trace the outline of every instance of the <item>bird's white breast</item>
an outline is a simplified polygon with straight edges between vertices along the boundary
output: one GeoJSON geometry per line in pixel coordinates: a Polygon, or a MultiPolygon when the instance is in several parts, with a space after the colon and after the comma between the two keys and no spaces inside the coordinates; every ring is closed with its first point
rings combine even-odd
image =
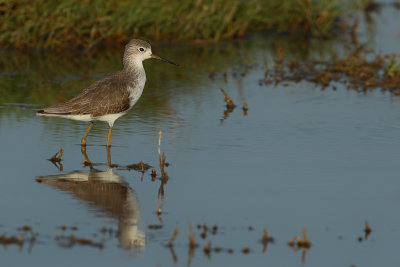
{"type": "Polygon", "coordinates": [[[139,67],[138,76],[134,83],[131,84],[128,88],[130,103],[130,109],[134,106],[141,96],[144,89],[145,84],[146,80],[146,75],[143,67],[142,65],[140,69],[139,67]]]}

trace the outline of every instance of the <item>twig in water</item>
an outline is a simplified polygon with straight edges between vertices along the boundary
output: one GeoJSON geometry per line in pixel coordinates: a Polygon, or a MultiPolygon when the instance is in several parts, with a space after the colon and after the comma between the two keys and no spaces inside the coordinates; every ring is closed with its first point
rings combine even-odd
{"type": "Polygon", "coordinates": [[[60,150],[49,159],[47,159],[51,162],[61,171],[63,170],[63,165],[61,163],[61,159],[62,161],[61,157],[63,156],[64,151],[61,147],[60,150]]]}
{"type": "Polygon", "coordinates": [[[242,110],[243,108],[243,115],[246,116],[248,111],[248,104],[245,102],[244,102],[243,106],[242,110]]]}
{"type": "Polygon", "coordinates": [[[268,243],[272,243],[274,242],[274,238],[269,236],[266,229],[264,227],[263,232],[262,240],[263,246],[263,253],[266,252],[267,247],[268,243]]]}
{"type": "Polygon", "coordinates": [[[288,243],[289,246],[294,247],[295,247],[296,245],[297,249],[303,248],[306,249],[310,248],[311,244],[311,241],[307,239],[306,227],[304,225],[302,229],[303,238],[302,240],[299,236],[295,236],[292,240],[291,239],[288,243]]]}
{"type": "Polygon", "coordinates": [[[195,241],[195,236],[193,232],[193,229],[192,224],[193,223],[189,222],[189,245],[191,249],[195,248],[197,245],[195,241]]]}
{"type": "Polygon", "coordinates": [[[225,97],[224,100],[227,104],[227,108],[229,109],[233,109],[235,106],[234,102],[232,100],[223,88],[220,88],[221,92],[223,93],[225,97]]]}
{"type": "Polygon", "coordinates": [[[49,160],[54,163],[56,162],[60,162],[62,160],[61,158],[63,155],[64,151],[61,147],[60,150],[52,156],[49,160]]]}
{"type": "Polygon", "coordinates": [[[209,242],[205,244],[203,251],[204,251],[205,256],[210,257],[211,247],[211,241],[209,241],[209,242]]]}
{"type": "Polygon", "coordinates": [[[372,230],[369,225],[367,220],[365,223],[365,230],[364,228],[365,235],[365,239],[367,239],[369,235],[372,231],[372,230]]]}
{"type": "Polygon", "coordinates": [[[178,234],[178,231],[179,233],[178,227],[175,227],[174,231],[168,244],[169,247],[173,247],[174,243],[175,240],[178,234]]]}
{"type": "Polygon", "coordinates": [[[161,155],[160,149],[162,134],[163,132],[160,130],[159,133],[158,148],[158,152],[160,158],[161,155]]]}

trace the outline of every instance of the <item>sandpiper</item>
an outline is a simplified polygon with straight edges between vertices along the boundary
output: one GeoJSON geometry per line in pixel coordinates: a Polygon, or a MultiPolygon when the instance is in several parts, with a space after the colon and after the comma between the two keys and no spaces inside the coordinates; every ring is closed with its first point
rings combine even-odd
{"type": "Polygon", "coordinates": [[[81,146],[86,146],[86,139],[93,126],[94,121],[98,120],[108,122],[109,128],[107,143],[108,148],[111,144],[111,134],[114,123],[117,119],[125,114],[133,107],[140,97],[143,91],[146,79],[146,76],[142,61],[151,58],[155,58],[169,63],[178,66],[176,63],[152,54],[151,46],[148,42],[137,39],[133,39],[126,45],[123,60],[124,67],[122,70],[107,76],[91,85],[73,98],[65,102],[49,107],[37,111],[37,115],[44,116],[54,116],[83,121],[91,122],[81,141],[81,146]]]}

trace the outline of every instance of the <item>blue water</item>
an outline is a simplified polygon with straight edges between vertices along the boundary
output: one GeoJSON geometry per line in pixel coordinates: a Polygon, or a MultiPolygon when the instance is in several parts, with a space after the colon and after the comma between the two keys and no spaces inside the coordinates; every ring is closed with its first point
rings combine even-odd
{"type": "MultiPolygon", "coordinates": [[[[18,236],[18,227],[29,224],[38,235],[31,249],[27,241],[20,250],[16,244],[0,248],[1,261],[3,266],[69,266],[73,265],[120,266],[185,266],[189,264],[188,223],[192,221],[198,247],[190,261],[191,266],[241,266],[245,265],[306,266],[397,266],[397,244],[400,237],[400,216],[397,211],[400,204],[399,158],[400,153],[400,101],[398,97],[375,90],[365,94],[346,89],[344,84],[336,82],[337,91],[329,87],[325,90],[309,82],[259,86],[258,81],[264,77],[263,60],[271,63],[274,51],[269,49],[271,40],[257,39],[208,47],[178,46],[159,46],[159,54],[177,62],[185,54],[189,59],[179,68],[158,62],[145,62],[149,80],[143,96],[136,107],[116,122],[112,137],[111,162],[122,166],[109,171],[106,165],[93,166],[98,172],[83,166],[84,156],[81,152],[80,140],[89,125],[63,119],[36,117],[35,112],[41,105],[58,103],[58,99],[66,99],[106,73],[120,68],[121,52],[106,59],[95,56],[101,63],[99,67],[83,71],[86,76],[80,77],[78,65],[86,64],[85,57],[64,69],[52,69],[55,60],[46,58],[40,67],[20,67],[15,74],[3,74],[3,83],[10,88],[26,79],[24,93],[18,94],[18,89],[3,97],[0,106],[1,173],[0,178],[0,232],[18,236]],[[286,243],[296,235],[300,235],[305,224],[311,245],[302,264],[302,251],[293,251],[286,243]],[[161,152],[165,152],[169,179],[163,186],[164,196],[158,195],[161,184],[158,151],[158,133],[162,129],[161,152]],[[70,248],[63,246],[59,236],[67,237],[71,234],[105,244],[103,249],[77,244],[70,248]],[[149,171],[125,170],[121,167],[141,161],[150,164],[157,172],[157,178],[153,181],[149,171]],[[239,106],[223,121],[225,105],[219,87],[224,89],[239,106]],[[244,56],[257,65],[244,77],[231,75],[240,67],[244,56]],[[47,160],[60,149],[64,149],[62,172],[47,160]],[[217,235],[209,233],[202,240],[197,224],[218,225],[217,235]],[[263,254],[261,240],[263,227],[276,239],[263,254]],[[225,250],[219,254],[213,250],[208,258],[203,252],[203,245],[208,242],[225,250]],[[166,246],[176,226],[180,230],[174,245],[175,261],[171,249],[166,246]],[[230,63],[214,63],[216,55],[225,47],[230,63]],[[220,73],[212,80],[207,77],[213,68],[217,73],[228,72],[227,83],[220,73]],[[363,230],[366,219],[373,230],[365,241],[363,230]],[[245,101],[250,108],[246,117],[241,109],[245,101]],[[77,230],[68,229],[63,233],[61,225],[76,226],[77,230]],[[251,250],[247,255],[240,252],[245,245],[251,250]],[[102,232],[103,227],[113,230],[112,234],[102,232]],[[149,229],[154,225],[161,225],[162,229],[149,229]],[[157,206],[161,206],[161,215],[157,215],[157,206]],[[243,55],[235,57],[236,51],[241,51],[243,55]],[[232,255],[227,252],[230,247],[235,251],[232,255]]],[[[88,138],[87,155],[92,163],[107,163],[106,141],[108,126],[97,122],[88,138]]],[[[387,53],[397,52],[399,36],[379,30],[373,48],[387,53]]],[[[382,21],[395,21],[398,11],[386,8],[386,17],[378,16],[378,30],[382,21]]],[[[327,49],[340,49],[340,43],[331,43],[327,49]]],[[[26,56],[15,54],[24,62],[26,56]]],[[[398,29],[399,25],[393,22],[392,29],[398,29]]],[[[360,31],[360,39],[367,35],[360,31]]],[[[317,50],[311,57],[322,53],[317,50]]]]}

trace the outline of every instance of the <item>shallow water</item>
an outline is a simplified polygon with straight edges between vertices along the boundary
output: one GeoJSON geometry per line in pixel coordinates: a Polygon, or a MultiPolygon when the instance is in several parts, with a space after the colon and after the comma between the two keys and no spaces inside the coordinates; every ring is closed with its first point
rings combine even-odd
{"type": "MultiPolygon", "coordinates": [[[[276,38],[267,40],[259,36],[253,39],[211,46],[159,45],[154,48],[158,54],[181,64],[180,68],[154,61],[144,63],[149,78],[143,96],[134,109],[116,122],[112,136],[111,162],[121,166],[110,170],[103,164],[95,167],[96,171],[84,166],[85,155],[94,163],[107,163],[106,137],[108,125],[97,122],[88,138],[87,155],[81,152],[80,139],[89,125],[64,119],[36,117],[35,112],[40,106],[53,104],[67,99],[104,74],[121,68],[121,52],[86,55],[68,54],[57,57],[53,54],[29,55],[7,53],[3,58],[1,79],[0,130],[1,149],[0,158],[2,172],[0,182],[0,232],[18,236],[20,226],[29,225],[38,234],[31,247],[28,240],[21,248],[14,244],[0,248],[1,262],[5,265],[69,266],[73,265],[122,266],[129,264],[140,266],[242,266],[249,263],[253,265],[298,266],[311,266],[390,266],[397,265],[397,244],[400,237],[400,216],[397,211],[400,204],[399,174],[400,138],[400,98],[375,90],[365,94],[346,89],[344,84],[337,83],[324,90],[310,82],[258,86],[258,81],[264,77],[263,61],[273,65],[276,44],[284,47],[289,59],[303,60],[330,56],[333,52],[342,54],[347,48],[342,41],[312,41],[308,43],[276,38]],[[294,251],[286,243],[296,235],[300,235],[304,224],[307,228],[307,236],[312,243],[311,249],[294,251]],[[159,179],[158,133],[163,130],[161,149],[170,165],[164,169],[169,177],[166,183],[159,179]],[[126,169],[122,167],[141,161],[150,165],[157,170],[157,178],[152,180],[151,173],[126,169]],[[224,119],[225,105],[219,87],[225,90],[239,106],[224,119]],[[104,248],[70,243],[70,233],[103,244],[104,248]],[[192,222],[198,247],[190,254],[188,235],[188,222],[192,222]],[[60,149],[64,149],[61,171],[47,160],[60,149]],[[219,226],[215,236],[209,231],[203,240],[197,225],[219,226]],[[264,251],[261,241],[264,227],[275,240],[264,251]],[[166,247],[175,227],[180,228],[173,249],[166,247]],[[204,254],[203,247],[209,240],[212,248],[221,247],[223,251],[204,254]],[[365,240],[363,229],[367,219],[373,232],[365,240]],[[245,101],[250,106],[246,116],[240,108],[245,101]],[[248,254],[240,252],[245,245],[251,250],[248,254]],[[243,78],[240,73],[244,68],[249,70],[243,78]],[[212,80],[208,76],[213,70],[217,73],[212,80]],[[228,74],[226,82],[222,74],[225,70],[228,74]],[[157,207],[161,207],[162,213],[157,215],[157,207]]],[[[387,21],[397,21],[398,11],[385,7],[375,23],[377,38],[369,45],[376,51],[387,53],[398,52],[400,24],[387,25],[387,21]]],[[[365,29],[360,32],[359,41],[369,38],[365,29]]],[[[31,238],[31,233],[24,233],[26,239],[31,238]]]]}

